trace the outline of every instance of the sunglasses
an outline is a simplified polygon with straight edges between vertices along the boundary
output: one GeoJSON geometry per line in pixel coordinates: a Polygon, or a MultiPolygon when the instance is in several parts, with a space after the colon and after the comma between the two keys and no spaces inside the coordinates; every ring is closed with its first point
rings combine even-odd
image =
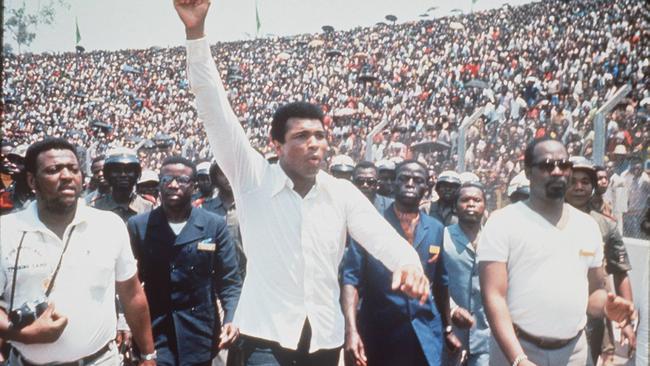
{"type": "Polygon", "coordinates": [[[549,173],[553,171],[557,166],[561,171],[565,171],[569,170],[573,168],[573,163],[566,159],[553,160],[551,159],[546,159],[532,164],[532,167],[537,167],[542,170],[549,172],[549,173]]]}
{"type": "Polygon", "coordinates": [[[377,184],[377,179],[371,178],[357,178],[355,179],[354,180],[354,184],[358,186],[366,185],[371,186],[377,184]]]}
{"type": "Polygon", "coordinates": [[[179,185],[187,186],[193,183],[193,178],[189,176],[185,175],[177,176],[167,175],[163,175],[159,177],[160,184],[164,186],[171,184],[171,182],[175,180],[179,185]]]}

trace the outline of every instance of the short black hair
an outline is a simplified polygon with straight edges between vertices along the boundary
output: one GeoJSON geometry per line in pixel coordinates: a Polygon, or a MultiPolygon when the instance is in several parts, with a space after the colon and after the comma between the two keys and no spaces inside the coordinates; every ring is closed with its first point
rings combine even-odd
{"type": "Polygon", "coordinates": [[[102,161],[106,159],[106,155],[104,154],[99,154],[99,155],[93,158],[91,162],[91,165],[96,163],[100,161],[102,161]]]}
{"type": "Polygon", "coordinates": [[[26,152],[24,165],[25,167],[25,171],[36,175],[37,167],[37,158],[42,153],[51,150],[68,150],[72,152],[79,163],[79,158],[75,146],[63,138],[48,137],[29,146],[26,152]]]}
{"type": "Polygon", "coordinates": [[[164,159],[161,165],[161,171],[164,166],[169,165],[181,164],[192,169],[192,178],[195,179],[196,177],[196,165],[190,160],[182,156],[178,155],[173,155],[164,159]]]}
{"type": "Polygon", "coordinates": [[[318,119],[323,124],[324,115],[322,109],[317,105],[305,102],[292,102],[279,107],[275,112],[272,120],[270,133],[272,139],[281,143],[285,143],[285,136],[287,129],[287,121],[291,118],[299,118],[318,119]]]}
{"type": "Polygon", "coordinates": [[[353,176],[357,174],[358,170],[367,169],[373,169],[378,174],[378,170],[375,164],[369,161],[362,161],[358,163],[357,164],[353,170],[353,176]]]}
{"type": "Polygon", "coordinates": [[[416,164],[420,166],[424,171],[427,177],[428,177],[428,168],[426,165],[419,161],[414,159],[410,159],[402,161],[398,164],[397,165],[395,169],[395,176],[397,176],[400,170],[405,166],[409,164],[416,164]]]}
{"type": "Polygon", "coordinates": [[[596,173],[597,173],[601,171],[606,171],[606,168],[604,166],[598,165],[594,165],[594,169],[596,173]]]}
{"type": "Polygon", "coordinates": [[[456,193],[456,202],[457,202],[461,195],[460,193],[462,189],[467,188],[476,188],[480,190],[482,194],[484,202],[486,200],[486,196],[485,187],[482,183],[478,182],[464,182],[458,189],[456,193]]]}
{"type": "Polygon", "coordinates": [[[551,138],[547,136],[542,137],[534,139],[528,145],[525,150],[524,155],[524,167],[527,169],[531,169],[532,167],[534,156],[534,150],[538,144],[549,141],[555,141],[561,144],[561,142],[557,140],[551,138]]]}

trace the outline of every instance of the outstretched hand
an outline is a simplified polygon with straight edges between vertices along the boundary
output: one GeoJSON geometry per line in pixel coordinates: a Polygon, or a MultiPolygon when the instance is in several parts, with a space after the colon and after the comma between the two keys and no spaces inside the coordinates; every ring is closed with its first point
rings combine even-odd
{"type": "Polygon", "coordinates": [[[181,20],[185,26],[187,39],[196,39],[204,36],[204,26],[205,20],[210,4],[210,0],[174,0],[174,6],[181,20]]]}
{"type": "Polygon", "coordinates": [[[618,323],[620,327],[624,327],[632,317],[634,313],[634,304],[631,302],[619,296],[614,295],[613,293],[609,293],[605,305],[605,314],[607,318],[618,323]]]}

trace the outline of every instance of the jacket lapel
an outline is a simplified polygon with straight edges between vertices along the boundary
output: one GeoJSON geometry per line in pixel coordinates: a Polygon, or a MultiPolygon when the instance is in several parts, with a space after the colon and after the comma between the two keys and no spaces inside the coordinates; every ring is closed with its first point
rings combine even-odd
{"type": "Polygon", "coordinates": [[[182,230],[176,238],[174,245],[180,245],[199,240],[199,239],[203,239],[204,235],[205,221],[205,216],[201,214],[200,209],[192,208],[191,214],[186,224],[182,230]]]}

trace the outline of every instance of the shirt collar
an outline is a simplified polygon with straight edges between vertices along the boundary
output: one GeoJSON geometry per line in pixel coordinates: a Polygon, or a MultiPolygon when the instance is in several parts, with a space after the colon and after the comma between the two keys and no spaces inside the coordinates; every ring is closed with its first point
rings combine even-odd
{"type": "MultiPolygon", "coordinates": [[[[287,175],[278,163],[271,165],[272,183],[271,197],[276,195],[286,188],[293,190],[294,186],[293,182],[287,175]]],[[[324,182],[328,179],[329,175],[320,169],[316,176],[316,180],[314,185],[305,197],[306,198],[310,198],[319,193],[322,188],[326,186],[324,182]]]]}
{"type": "MultiPolygon", "coordinates": [[[[52,232],[39,218],[37,206],[37,201],[33,200],[24,210],[19,213],[20,216],[21,230],[33,232],[52,232]]],[[[89,208],[85,203],[83,199],[78,199],[76,211],[72,221],[68,226],[77,226],[87,222],[89,208]]]]}

